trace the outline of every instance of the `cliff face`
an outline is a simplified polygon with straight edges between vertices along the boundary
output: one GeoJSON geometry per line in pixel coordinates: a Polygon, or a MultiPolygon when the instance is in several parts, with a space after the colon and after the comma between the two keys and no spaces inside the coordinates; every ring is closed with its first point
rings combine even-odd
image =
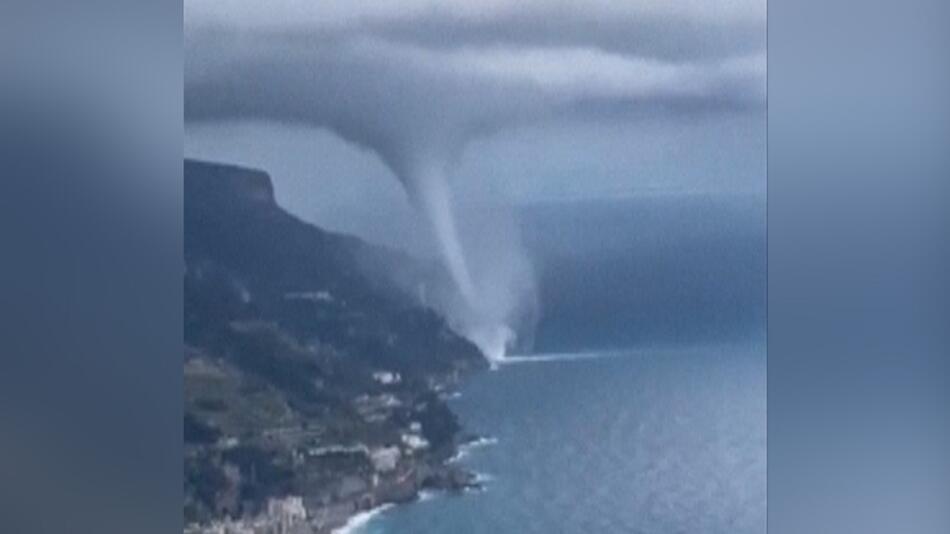
{"type": "Polygon", "coordinates": [[[338,516],[383,501],[411,497],[419,487],[448,479],[441,462],[454,448],[460,428],[438,394],[468,372],[485,365],[475,346],[455,334],[435,313],[419,305],[402,287],[425,283],[434,270],[397,253],[303,223],[277,206],[270,178],[263,172],[232,166],[185,161],[185,269],[184,286],[185,346],[185,515],[187,523],[261,515],[270,500],[298,494],[310,515],[335,509],[338,516]]]}
{"type": "Polygon", "coordinates": [[[271,320],[303,344],[319,341],[358,359],[366,359],[405,371],[450,371],[459,364],[481,365],[481,357],[474,346],[452,332],[435,313],[421,306],[415,299],[417,292],[403,291],[406,286],[428,283],[436,274],[431,268],[390,250],[372,246],[353,237],[324,231],[287,214],[274,201],[272,184],[265,173],[236,167],[185,161],[184,241],[186,265],[186,337],[196,343],[225,320],[271,320]]]}

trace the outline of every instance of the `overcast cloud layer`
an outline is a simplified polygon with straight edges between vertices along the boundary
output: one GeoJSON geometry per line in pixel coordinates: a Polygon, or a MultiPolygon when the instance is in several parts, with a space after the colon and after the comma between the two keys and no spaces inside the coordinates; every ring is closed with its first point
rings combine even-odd
{"type": "Polygon", "coordinates": [[[741,110],[765,104],[764,2],[668,2],[582,3],[525,1],[413,2],[305,2],[289,0],[266,2],[191,0],[186,3],[186,119],[260,118],[309,123],[330,128],[347,139],[373,149],[400,175],[419,158],[457,154],[470,138],[513,124],[560,116],[630,113],[651,109],[672,113],[691,113],[704,110],[741,110]]]}

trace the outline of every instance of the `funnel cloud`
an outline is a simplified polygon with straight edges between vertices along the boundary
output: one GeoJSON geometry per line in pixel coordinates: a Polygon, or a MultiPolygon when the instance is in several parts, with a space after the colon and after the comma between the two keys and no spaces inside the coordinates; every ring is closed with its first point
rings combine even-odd
{"type": "Polygon", "coordinates": [[[477,233],[462,232],[453,187],[453,172],[470,141],[500,131],[549,120],[587,121],[634,120],[643,114],[738,113],[763,108],[765,96],[764,5],[760,2],[675,2],[585,3],[582,10],[573,3],[552,1],[348,2],[304,3],[292,0],[263,3],[237,1],[186,0],[185,118],[188,122],[240,119],[260,119],[325,128],[378,156],[402,185],[412,205],[427,218],[459,297],[439,305],[448,319],[492,360],[499,360],[514,343],[528,340],[537,308],[533,275],[509,217],[501,211],[481,217],[477,233]]]}

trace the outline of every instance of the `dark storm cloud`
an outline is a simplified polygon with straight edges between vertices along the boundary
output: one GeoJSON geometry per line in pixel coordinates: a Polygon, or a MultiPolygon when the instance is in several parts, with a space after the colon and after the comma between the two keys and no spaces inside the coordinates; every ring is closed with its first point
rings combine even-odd
{"type": "Polygon", "coordinates": [[[765,37],[761,21],[752,17],[731,22],[714,21],[707,23],[700,23],[681,16],[648,15],[633,19],[583,16],[583,14],[569,18],[545,19],[531,13],[520,13],[501,19],[467,21],[443,15],[428,15],[417,20],[367,24],[371,32],[395,41],[409,42],[436,48],[450,48],[467,45],[488,46],[503,44],[539,47],[568,46],[594,47],[605,51],[670,60],[689,60],[706,59],[734,54],[753,54],[764,49],[765,37]]]}
{"type": "Polygon", "coordinates": [[[759,108],[764,101],[764,2],[586,2],[582,5],[558,1],[336,2],[307,3],[288,0],[259,6],[248,2],[192,0],[186,3],[186,119],[256,117],[307,122],[329,127],[346,138],[374,149],[391,165],[399,165],[400,153],[420,147],[400,147],[408,130],[424,144],[444,144],[438,151],[453,150],[475,134],[489,132],[518,122],[605,108],[620,111],[644,108],[686,113],[694,110],[759,108]]]}
{"type": "Polygon", "coordinates": [[[764,99],[764,56],[757,55],[675,62],[618,54],[594,48],[568,47],[486,47],[430,48],[367,36],[301,40],[296,32],[284,36],[271,30],[227,32],[218,29],[204,34],[199,31],[189,39],[186,67],[185,116],[190,120],[248,117],[307,123],[330,128],[348,140],[373,149],[402,177],[415,158],[454,158],[471,137],[521,123],[560,116],[583,116],[586,110],[612,110],[619,113],[650,109],[670,113],[692,113],[698,110],[735,110],[763,105],[764,99]]]}

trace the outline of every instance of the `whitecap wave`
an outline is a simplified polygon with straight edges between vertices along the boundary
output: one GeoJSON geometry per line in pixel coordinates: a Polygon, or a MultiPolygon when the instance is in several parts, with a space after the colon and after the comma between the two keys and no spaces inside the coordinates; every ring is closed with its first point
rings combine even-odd
{"type": "Polygon", "coordinates": [[[477,491],[484,491],[484,485],[491,482],[495,480],[494,476],[486,473],[476,472],[474,480],[475,486],[469,489],[477,491]]]}
{"type": "Polygon", "coordinates": [[[421,490],[418,494],[418,502],[425,502],[430,501],[434,499],[438,496],[438,492],[431,490],[421,490]]]}
{"type": "Polygon", "coordinates": [[[390,502],[372,509],[361,512],[349,518],[345,524],[331,531],[331,534],[356,534],[376,516],[393,506],[390,502]]]}
{"type": "Polygon", "coordinates": [[[469,450],[497,444],[499,439],[489,436],[480,436],[480,437],[462,445],[459,447],[469,450]]]}
{"type": "Polygon", "coordinates": [[[459,445],[456,453],[446,461],[449,463],[455,463],[467,457],[472,450],[488,446],[497,444],[498,442],[497,438],[493,437],[479,437],[469,442],[459,445]]]}

